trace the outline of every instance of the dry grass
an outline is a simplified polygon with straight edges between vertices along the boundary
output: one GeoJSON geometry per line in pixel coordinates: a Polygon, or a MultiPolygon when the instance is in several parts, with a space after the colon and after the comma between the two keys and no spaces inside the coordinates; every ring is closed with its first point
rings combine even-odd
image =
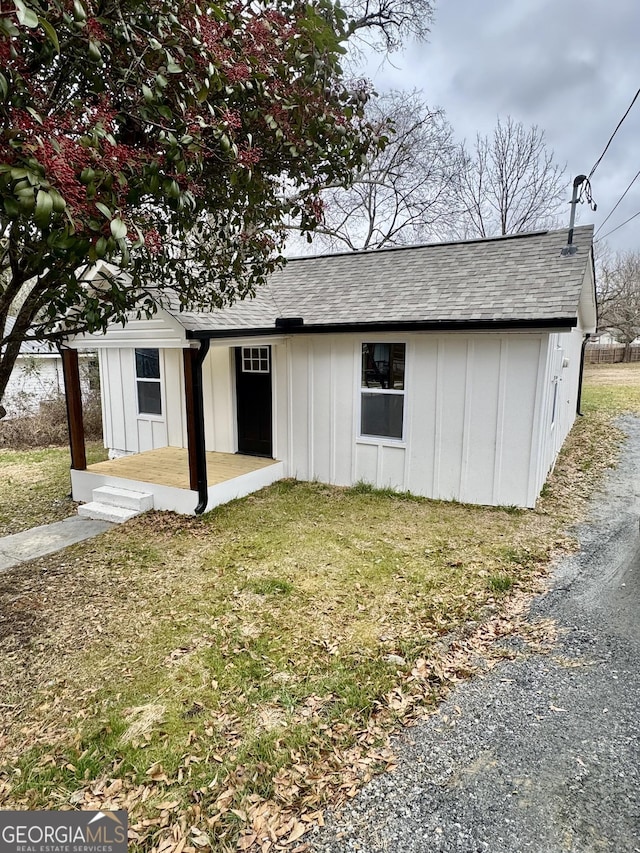
{"type": "MultiPolygon", "coordinates": [[[[0,538],[42,524],[58,521],[75,513],[78,505],[70,499],[70,457],[68,447],[48,447],[42,449],[19,451],[0,448],[0,538]]],[[[97,443],[88,443],[87,456],[89,463],[105,459],[105,449],[97,443]]]]}
{"type": "MultiPolygon", "coordinates": [[[[53,446],[64,446],[68,444],[68,433],[65,394],[57,394],[42,402],[36,414],[26,413],[21,416],[0,420],[0,448],[20,450],[53,446]]],[[[96,442],[102,440],[102,419],[100,395],[99,391],[91,391],[84,395],[83,406],[83,415],[85,436],[88,441],[96,442]]]]}
{"type": "Polygon", "coordinates": [[[457,680],[512,653],[495,641],[518,629],[533,648],[551,648],[553,625],[523,625],[528,593],[538,586],[555,553],[575,546],[566,529],[580,516],[599,473],[614,463],[621,438],[604,407],[640,410],[640,367],[625,372],[625,383],[589,381],[584,408],[588,416],[578,421],[535,512],[477,507],[286,481],[199,519],[152,513],[97,539],[0,576],[0,684],[4,773],[0,778],[0,808],[127,807],[132,825],[132,850],[304,850],[304,834],[328,805],[348,798],[370,775],[394,764],[387,739],[394,727],[428,713],[457,680]]]}

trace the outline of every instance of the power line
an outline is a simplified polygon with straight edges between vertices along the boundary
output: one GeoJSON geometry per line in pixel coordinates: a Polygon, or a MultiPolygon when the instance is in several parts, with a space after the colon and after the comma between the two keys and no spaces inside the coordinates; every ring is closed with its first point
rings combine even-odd
{"type": "Polygon", "coordinates": [[[595,233],[594,238],[598,234],[623,200],[626,195],[640,175],[640,169],[636,174],[623,193],[610,212],[607,216],[603,221],[595,233]]]}
{"type": "Polygon", "coordinates": [[[599,240],[603,240],[604,239],[637,217],[640,216],[640,210],[622,223],[611,230],[601,237],[599,240]]]}
{"type": "Polygon", "coordinates": [[[587,178],[591,178],[605,155],[619,129],[625,120],[639,96],[640,96],[640,90],[639,88],[629,106],[611,135],[601,155],[596,161],[587,178]]]}

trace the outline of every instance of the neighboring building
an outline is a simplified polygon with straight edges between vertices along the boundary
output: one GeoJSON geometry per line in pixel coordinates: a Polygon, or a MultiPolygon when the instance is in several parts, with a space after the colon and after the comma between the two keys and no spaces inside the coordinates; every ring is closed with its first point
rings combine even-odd
{"type": "MultiPolygon", "coordinates": [[[[3,404],[7,410],[7,417],[34,414],[42,401],[64,392],[64,382],[62,368],[62,359],[56,348],[48,342],[31,340],[23,342],[4,395],[3,404]]],[[[7,317],[6,334],[12,330],[15,321],[13,317],[7,317]]]]}
{"type": "MultiPolygon", "coordinates": [[[[52,399],[64,393],[64,383],[62,359],[60,354],[54,345],[46,341],[27,340],[23,342],[3,398],[3,404],[7,411],[7,418],[36,414],[41,402],[52,399]]],[[[89,390],[90,380],[89,362],[96,357],[94,353],[84,352],[82,356],[82,364],[81,379],[83,391],[89,390]]],[[[14,317],[7,317],[6,334],[10,333],[15,323],[14,317]]]]}
{"type": "Polygon", "coordinates": [[[212,313],[160,310],[153,318],[110,327],[106,333],[70,340],[70,350],[99,350],[105,443],[117,459],[72,472],[74,499],[87,502],[96,486],[122,486],[151,493],[156,508],[192,513],[252,491],[284,476],[348,486],[359,481],[433,498],[494,505],[533,506],[575,418],[580,382],[583,339],[597,327],[591,226],[574,229],[575,254],[562,255],[567,230],[290,260],[252,299],[212,313]]]}

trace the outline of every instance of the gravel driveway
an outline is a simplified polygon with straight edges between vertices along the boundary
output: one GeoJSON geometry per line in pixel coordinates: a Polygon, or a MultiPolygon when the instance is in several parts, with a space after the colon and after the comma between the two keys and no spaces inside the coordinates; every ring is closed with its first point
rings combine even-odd
{"type": "Polygon", "coordinates": [[[430,720],[406,731],[394,744],[399,760],[397,771],[374,779],[344,810],[311,838],[316,853],[383,853],[431,853],[437,851],[508,853],[558,851],[640,853],[640,420],[631,417],[620,420],[629,437],[619,468],[609,474],[592,504],[591,522],[578,530],[583,550],[557,567],[548,593],[534,602],[532,618],[554,618],[560,630],[558,643],[551,655],[530,655],[502,665],[484,677],[460,685],[430,720]]]}

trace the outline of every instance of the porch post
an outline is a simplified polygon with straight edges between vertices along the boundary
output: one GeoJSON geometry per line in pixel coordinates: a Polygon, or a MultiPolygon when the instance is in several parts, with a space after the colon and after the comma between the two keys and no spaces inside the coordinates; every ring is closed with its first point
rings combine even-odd
{"type": "Polygon", "coordinates": [[[196,514],[203,514],[208,502],[208,490],[203,397],[202,380],[202,365],[209,348],[209,340],[201,340],[199,349],[183,349],[188,452],[190,488],[198,492],[199,502],[195,509],[196,514]]]}
{"type": "Polygon", "coordinates": [[[63,370],[71,459],[71,468],[77,470],[87,470],[86,455],[79,365],[78,350],[62,348],[61,353],[63,370]]]}

